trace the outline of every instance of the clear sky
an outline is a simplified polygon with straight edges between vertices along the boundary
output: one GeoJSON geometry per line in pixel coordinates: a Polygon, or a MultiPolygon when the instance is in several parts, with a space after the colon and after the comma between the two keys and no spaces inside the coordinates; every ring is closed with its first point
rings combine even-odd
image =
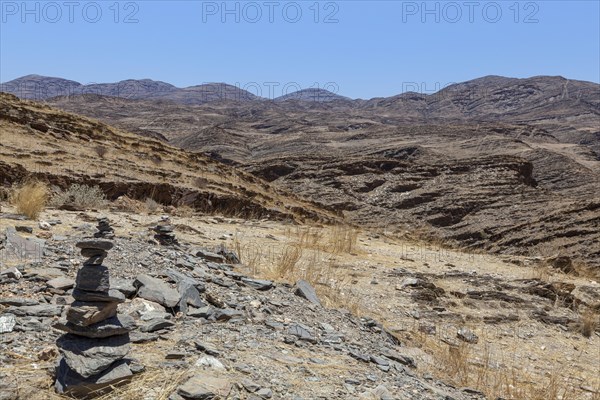
{"type": "Polygon", "coordinates": [[[181,87],[210,82],[232,83],[266,97],[279,96],[284,87],[323,87],[353,98],[388,96],[410,90],[429,93],[449,84],[488,75],[523,77],[538,75],[561,75],[568,78],[600,82],[600,6],[598,1],[442,1],[438,2],[406,1],[183,1],[7,1],[0,2],[0,81],[4,82],[28,74],[63,77],[85,83],[147,78],[165,81],[181,87]]]}

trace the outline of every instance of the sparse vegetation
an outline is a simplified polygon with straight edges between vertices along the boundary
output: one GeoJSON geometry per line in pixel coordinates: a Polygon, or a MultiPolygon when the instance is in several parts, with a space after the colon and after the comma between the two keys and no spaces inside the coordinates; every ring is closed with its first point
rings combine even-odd
{"type": "Polygon", "coordinates": [[[107,202],[106,197],[101,189],[97,186],[89,187],[91,186],[77,184],[73,184],[66,190],[60,190],[51,198],[50,205],[54,207],[60,207],[66,205],[71,205],[77,208],[84,209],[100,209],[107,206],[107,202]]]}
{"type": "Polygon", "coordinates": [[[97,154],[99,158],[103,159],[104,157],[108,152],[108,148],[104,146],[100,145],[96,145],[94,148],[95,153],[97,154]]]}
{"type": "Polygon", "coordinates": [[[150,213],[154,213],[158,211],[161,207],[161,205],[157,202],[151,198],[147,198],[144,203],[145,204],[146,212],[150,213]]]}
{"type": "Polygon", "coordinates": [[[286,280],[292,283],[301,279],[310,282],[314,287],[322,300],[327,306],[345,308],[356,314],[361,314],[360,300],[352,294],[350,287],[351,278],[336,261],[336,257],[356,250],[358,233],[356,229],[345,226],[335,226],[313,227],[294,227],[287,230],[288,243],[271,247],[265,247],[255,246],[251,243],[244,244],[236,237],[234,247],[244,263],[248,265],[254,275],[279,280],[286,280]]]}
{"type": "Polygon", "coordinates": [[[49,195],[48,186],[44,183],[37,181],[29,181],[13,187],[11,195],[11,202],[16,208],[18,213],[22,214],[29,218],[34,220],[38,218],[40,214],[44,209],[48,201],[49,195]]]}

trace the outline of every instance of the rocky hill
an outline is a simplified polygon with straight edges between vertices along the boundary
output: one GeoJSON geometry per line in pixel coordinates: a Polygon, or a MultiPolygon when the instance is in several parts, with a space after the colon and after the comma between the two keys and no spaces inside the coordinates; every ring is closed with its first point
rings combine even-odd
{"type": "Polygon", "coordinates": [[[281,192],[281,198],[267,182],[252,175],[232,168],[201,155],[189,153],[156,140],[142,137],[116,129],[93,120],[60,111],[38,103],[23,101],[9,94],[0,94],[0,183],[6,187],[30,177],[41,178],[60,188],[65,188],[74,183],[99,186],[110,200],[123,196],[140,200],[150,198],[163,205],[180,206],[185,205],[210,212],[232,213],[249,216],[291,219],[330,219],[334,214],[326,215],[317,207],[292,195],[281,192]]]}
{"type": "Polygon", "coordinates": [[[50,100],[56,107],[94,117],[142,135],[163,137],[173,145],[206,154],[219,160],[242,168],[279,186],[308,198],[335,212],[342,212],[349,221],[374,226],[391,226],[399,232],[415,232],[454,245],[485,249],[489,251],[550,256],[557,253],[564,253],[596,268],[600,265],[599,208],[600,138],[599,85],[556,77],[537,77],[526,79],[487,77],[447,87],[434,95],[410,93],[384,99],[318,102],[297,101],[232,103],[212,102],[194,106],[152,101],[105,98],[61,97],[50,100]]]}

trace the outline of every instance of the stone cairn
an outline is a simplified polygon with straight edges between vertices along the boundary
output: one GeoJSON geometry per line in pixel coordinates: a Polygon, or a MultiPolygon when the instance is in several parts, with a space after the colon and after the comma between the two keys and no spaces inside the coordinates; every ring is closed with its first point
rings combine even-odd
{"type": "Polygon", "coordinates": [[[114,234],[114,230],[110,225],[109,221],[107,217],[102,217],[98,219],[98,223],[97,227],[98,231],[94,235],[94,237],[98,238],[113,239],[115,235],[114,234]]]}
{"type": "Polygon", "coordinates": [[[173,231],[173,226],[171,225],[169,217],[163,216],[157,226],[153,229],[156,233],[153,237],[162,245],[167,246],[171,246],[178,245],[178,242],[173,231]]]}
{"type": "Polygon", "coordinates": [[[125,300],[125,296],[119,291],[110,289],[108,268],[102,264],[108,252],[113,246],[112,242],[100,239],[91,239],[78,242],[76,246],[81,249],[81,255],[88,258],[77,273],[76,284],[72,294],[75,300],[66,311],[66,320],[62,319],[53,325],[57,329],[67,332],[56,340],[60,355],[57,366],[55,387],[58,393],[64,393],[79,399],[89,399],[110,391],[112,386],[126,383],[132,375],[126,356],[130,349],[129,332],[135,327],[133,318],[117,313],[117,305],[125,300]]]}

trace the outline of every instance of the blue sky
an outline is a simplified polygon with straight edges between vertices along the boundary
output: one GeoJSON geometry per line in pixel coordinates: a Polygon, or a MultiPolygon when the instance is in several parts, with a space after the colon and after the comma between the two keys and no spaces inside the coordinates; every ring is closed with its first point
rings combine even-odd
{"type": "Polygon", "coordinates": [[[323,87],[353,98],[388,96],[410,90],[430,93],[449,84],[492,74],[516,77],[540,75],[561,75],[569,78],[600,82],[600,7],[598,1],[458,1],[454,2],[390,1],[228,1],[96,1],[55,1],[2,1],[0,5],[0,81],[4,82],[28,74],[65,77],[84,83],[117,81],[129,78],[149,78],[183,86],[212,82],[225,82],[248,88],[254,93],[269,97],[281,95],[283,88],[323,87]]]}

